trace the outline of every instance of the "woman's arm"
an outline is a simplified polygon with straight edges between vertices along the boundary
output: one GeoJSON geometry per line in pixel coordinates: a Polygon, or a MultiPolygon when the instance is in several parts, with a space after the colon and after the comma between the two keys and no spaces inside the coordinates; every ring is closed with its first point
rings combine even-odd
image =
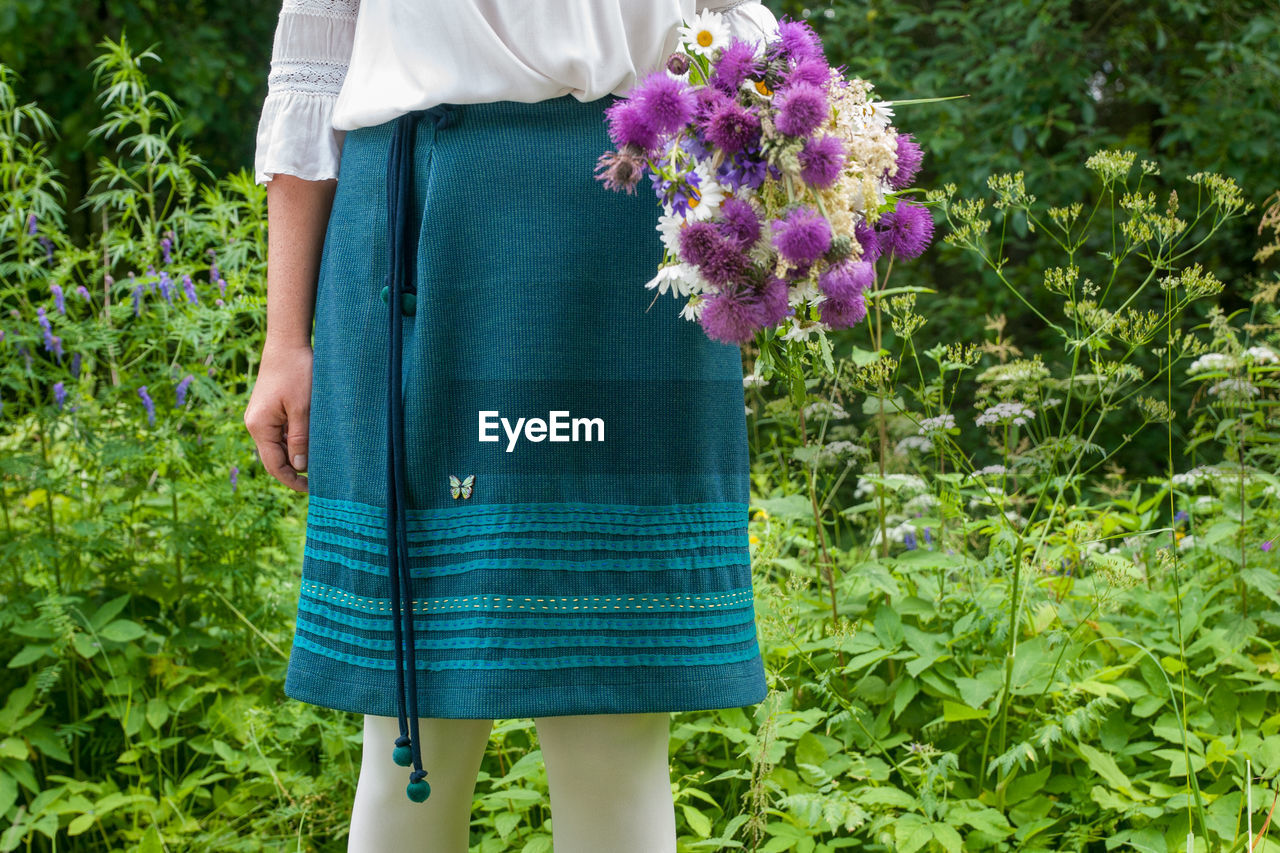
{"type": "Polygon", "coordinates": [[[255,181],[267,184],[268,239],[266,335],[259,369],[244,418],[265,468],[276,479],[298,492],[308,491],[307,479],[298,474],[307,468],[312,365],[311,337],[318,275],[328,220],[331,213],[345,132],[332,129],[331,118],[351,54],[359,0],[335,0],[322,4],[300,0],[282,0],[275,34],[268,85],[257,134],[255,181]]]}

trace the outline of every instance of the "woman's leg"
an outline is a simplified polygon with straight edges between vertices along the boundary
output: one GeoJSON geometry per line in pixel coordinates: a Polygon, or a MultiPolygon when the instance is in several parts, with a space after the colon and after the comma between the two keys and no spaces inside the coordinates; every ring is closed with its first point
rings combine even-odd
{"type": "Polygon", "coordinates": [[[418,718],[422,757],[431,793],[423,803],[412,802],[406,794],[410,768],[395,764],[390,753],[399,731],[396,717],[365,715],[362,761],[352,814],[347,853],[386,853],[390,851],[430,851],[434,853],[466,853],[469,847],[469,827],[475,786],[494,720],[472,719],[418,718]]]}
{"type": "Polygon", "coordinates": [[[675,853],[676,833],[669,764],[670,713],[572,715],[534,718],[548,779],[552,817],[554,853],[675,853]]]}

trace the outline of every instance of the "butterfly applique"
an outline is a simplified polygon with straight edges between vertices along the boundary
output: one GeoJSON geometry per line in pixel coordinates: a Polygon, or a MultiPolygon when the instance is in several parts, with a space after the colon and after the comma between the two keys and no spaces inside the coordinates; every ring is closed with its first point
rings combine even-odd
{"type": "Polygon", "coordinates": [[[475,475],[468,475],[465,479],[459,480],[455,475],[449,475],[451,496],[455,499],[469,499],[472,493],[475,475]]]}

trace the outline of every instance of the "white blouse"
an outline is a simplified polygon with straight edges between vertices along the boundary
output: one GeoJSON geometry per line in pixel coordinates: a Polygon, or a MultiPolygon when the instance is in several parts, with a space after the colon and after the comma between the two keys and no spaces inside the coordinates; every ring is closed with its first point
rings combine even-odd
{"type": "Polygon", "coordinates": [[[570,94],[584,103],[611,94],[624,95],[676,48],[681,24],[706,8],[722,12],[732,35],[757,42],[777,35],[778,21],[759,0],[283,0],[275,32],[268,84],[257,131],[254,181],[262,185],[281,172],[310,180],[336,179],[346,131],[385,122],[403,113],[445,103],[475,103],[502,100],[533,102],[570,94]]]}

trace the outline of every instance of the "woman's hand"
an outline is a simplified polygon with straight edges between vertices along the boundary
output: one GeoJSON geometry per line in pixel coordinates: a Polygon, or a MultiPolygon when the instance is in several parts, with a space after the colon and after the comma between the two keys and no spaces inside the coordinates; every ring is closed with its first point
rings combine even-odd
{"type": "Polygon", "coordinates": [[[244,417],[245,424],[256,444],[259,456],[269,473],[278,480],[296,491],[306,493],[309,481],[298,473],[307,470],[307,461],[313,352],[309,345],[276,345],[268,340],[244,417]]]}
{"type": "Polygon", "coordinates": [[[308,492],[308,480],[298,475],[307,469],[310,400],[312,384],[312,324],[319,266],[337,181],[329,179],[314,181],[280,173],[267,182],[268,236],[267,279],[267,325],[259,372],[243,420],[255,442],[261,460],[271,475],[297,492],[308,492]]]}

